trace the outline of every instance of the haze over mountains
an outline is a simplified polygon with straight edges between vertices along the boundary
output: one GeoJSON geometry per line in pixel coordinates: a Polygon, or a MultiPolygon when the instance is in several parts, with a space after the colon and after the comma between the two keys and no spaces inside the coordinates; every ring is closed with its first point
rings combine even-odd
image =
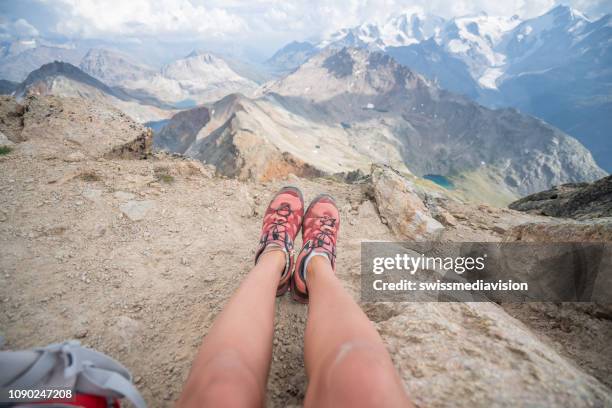
{"type": "Polygon", "coordinates": [[[160,67],[152,67],[117,49],[95,47],[86,50],[79,43],[59,45],[39,40],[3,43],[0,65],[3,92],[22,98],[32,93],[82,97],[119,108],[138,121],[163,123],[179,110],[200,107],[180,113],[156,137],[157,146],[216,165],[220,173],[240,178],[269,179],[288,173],[314,175],[366,171],[372,162],[387,163],[416,175],[446,178],[465,193],[480,195],[491,202],[500,203],[565,182],[594,180],[605,174],[592,159],[591,152],[600,166],[609,171],[612,166],[612,145],[609,135],[612,107],[610,40],[612,36],[608,15],[594,22],[571,8],[558,7],[539,17],[523,21],[516,17],[473,16],[448,19],[420,14],[397,14],[381,25],[369,24],[341,30],[315,43],[291,41],[261,65],[199,50],[160,67]],[[42,62],[52,62],[27,73],[22,72],[42,62]],[[590,152],[568,134],[584,144],[590,152]]]}

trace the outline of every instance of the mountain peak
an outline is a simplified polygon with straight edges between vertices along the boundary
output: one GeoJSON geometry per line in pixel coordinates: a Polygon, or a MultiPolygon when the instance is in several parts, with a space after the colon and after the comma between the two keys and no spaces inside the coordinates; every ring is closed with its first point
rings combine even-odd
{"type": "Polygon", "coordinates": [[[123,85],[125,82],[146,78],[154,73],[154,69],[132,59],[132,57],[120,51],[106,48],[93,48],[88,51],[79,64],[79,68],[88,74],[111,86],[123,85]]]}
{"type": "Polygon", "coordinates": [[[51,76],[56,76],[60,75],[72,78],[89,78],[92,80],[97,81],[77,67],[69,63],[55,60],[56,61],[42,65],[39,69],[31,72],[23,83],[30,83],[36,80],[51,76]]]}
{"type": "Polygon", "coordinates": [[[194,50],[185,57],[185,59],[188,59],[197,58],[207,63],[212,63],[217,60],[221,59],[208,52],[203,50],[196,50],[198,49],[194,50]]]}
{"type": "Polygon", "coordinates": [[[592,21],[588,17],[581,12],[569,6],[561,4],[555,7],[548,11],[548,12],[544,14],[556,17],[561,17],[566,18],[570,20],[581,20],[592,21]]]}
{"type": "Polygon", "coordinates": [[[38,83],[47,82],[57,77],[63,77],[81,83],[85,84],[98,89],[110,95],[114,95],[114,92],[108,86],[97,79],[89,75],[77,67],[69,63],[60,61],[55,61],[50,63],[45,64],[38,69],[31,72],[23,82],[19,86],[15,92],[16,95],[23,96],[27,92],[29,88],[38,83]]]}
{"type": "Polygon", "coordinates": [[[343,97],[349,95],[383,95],[396,91],[400,93],[404,90],[429,87],[430,83],[407,68],[398,64],[393,58],[383,53],[354,47],[344,47],[340,49],[328,48],[310,59],[291,74],[265,88],[263,92],[271,92],[286,96],[295,96],[316,101],[323,101],[338,97],[343,97]]]}

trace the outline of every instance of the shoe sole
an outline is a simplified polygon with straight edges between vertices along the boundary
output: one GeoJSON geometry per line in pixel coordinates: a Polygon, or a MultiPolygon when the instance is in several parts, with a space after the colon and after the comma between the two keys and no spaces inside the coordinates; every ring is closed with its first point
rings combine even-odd
{"type": "Polygon", "coordinates": [[[279,297],[283,295],[289,290],[291,278],[287,282],[277,288],[276,297],[279,297]]]}
{"type": "MultiPolygon", "coordinates": [[[[309,300],[309,297],[307,293],[303,293],[297,289],[297,287],[295,284],[295,280],[292,275],[292,278],[290,279],[291,285],[291,291],[293,300],[303,304],[308,304],[309,300]]],[[[314,204],[316,204],[320,199],[325,198],[329,198],[334,205],[338,210],[337,204],[335,200],[331,195],[326,193],[323,193],[318,195],[313,199],[304,213],[304,218],[314,204]]],[[[293,274],[298,273],[294,270],[299,266],[295,265],[294,269],[293,274]]]]}

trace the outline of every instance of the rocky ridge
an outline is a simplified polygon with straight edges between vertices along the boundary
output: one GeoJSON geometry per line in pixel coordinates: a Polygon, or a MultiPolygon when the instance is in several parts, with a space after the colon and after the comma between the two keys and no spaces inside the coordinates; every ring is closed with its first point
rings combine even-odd
{"type": "Polygon", "coordinates": [[[612,217],[612,176],[608,176],[591,183],[573,183],[556,186],[551,189],[524,197],[508,205],[511,209],[556,217],[562,217],[580,219],[588,219],[606,217],[612,217]]]}

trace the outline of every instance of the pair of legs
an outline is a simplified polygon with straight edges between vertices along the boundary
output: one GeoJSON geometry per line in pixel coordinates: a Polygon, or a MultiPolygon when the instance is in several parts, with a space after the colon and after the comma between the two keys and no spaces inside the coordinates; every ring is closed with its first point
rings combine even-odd
{"type": "MultiPolygon", "coordinates": [[[[317,255],[308,263],[307,272],[309,299],[308,320],[305,333],[305,364],[309,382],[304,406],[325,407],[366,407],[371,406],[400,407],[411,406],[398,375],[379,335],[370,321],[337,279],[327,258],[317,255]]],[[[265,392],[272,353],[275,307],[275,295],[281,272],[285,266],[285,254],[279,250],[263,254],[219,315],[203,341],[177,406],[183,408],[208,407],[259,407],[265,405],[265,392]]]]}

